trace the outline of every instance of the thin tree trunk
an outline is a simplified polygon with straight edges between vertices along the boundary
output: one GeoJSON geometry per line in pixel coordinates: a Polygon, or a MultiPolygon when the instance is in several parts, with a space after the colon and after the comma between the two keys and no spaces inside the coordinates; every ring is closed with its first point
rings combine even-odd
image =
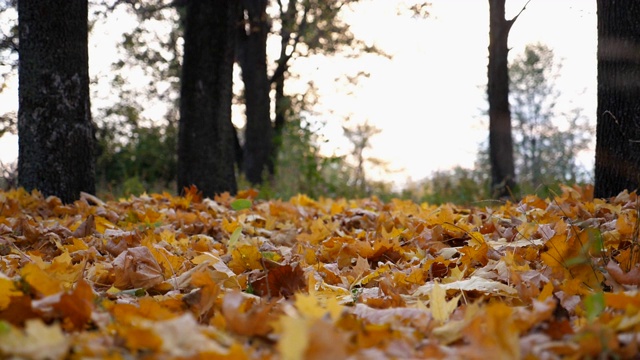
{"type": "Polygon", "coordinates": [[[259,184],[263,181],[262,176],[265,169],[267,169],[273,143],[273,132],[270,114],[270,86],[267,71],[266,44],[269,27],[266,11],[268,0],[243,0],[243,22],[240,22],[238,41],[238,59],[242,72],[242,76],[245,86],[246,122],[244,151],[243,158],[243,172],[251,184],[259,184]]]}
{"type": "Polygon", "coordinates": [[[290,109],[290,100],[284,93],[284,76],[281,76],[277,79],[275,79],[275,116],[272,153],[268,165],[270,175],[275,175],[275,165],[279,151],[283,142],[283,133],[286,122],[286,114],[288,109],[290,109]]]}
{"type": "Polygon", "coordinates": [[[303,14],[300,19],[300,25],[296,21],[296,14],[298,1],[292,0],[288,3],[286,10],[281,14],[282,25],[280,45],[281,44],[280,54],[277,63],[277,67],[269,80],[270,83],[275,85],[275,93],[274,100],[275,115],[273,131],[273,144],[268,165],[270,175],[275,175],[277,157],[283,142],[283,133],[287,120],[287,113],[291,108],[291,99],[285,95],[284,90],[285,77],[289,67],[288,63],[301,39],[302,33],[305,32],[308,24],[306,18],[308,10],[308,6],[306,6],[303,14]],[[294,38],[292,32],[297,27],[296,35],[294,38]]]}
{"type": "Polygon", "coordinates": [[[511,20],[505,20],[505,0],[489,0],[490,8],[490,39],[489,50],[488,85],[489,117],[490,121],[489,130],[489,151],[491,167],[491,181],[493,197],[508,197],[515,186],[515,180],[513,146],[511,127],[511,118],[509,106],[508,41],[508,35],[515,18],[511,20]]]}
{"type": "Polygon", "coordinates": [[[595,182],[594,196],[599,197],[611,197],[626,189],[630,191],[636,190],[639,186],[640,166],[640,71],[640,2],[633,0],[613,1],[597,0],[598,26],[598,103],[596,137],[595,182]]]}
{"type": "Polygon", "coordinates": [[[236,193],[237,187],[235,180],[233,126],[231,122],[232,87],[232,76],[239,3],[235,1],[219,0],[191,0],[187,6],[184,39],[185,43],[181,87],[179,136],[178,145],[178,191],[191,185],[195,185],[208,197],[224,192],[236,193]]]}
{"type": "Polygon", "coordinates": [[[19,109],[18,114],[19,154],[18,167],[19,185],[29,190],[37,189],[46,195],[55,195],[68,202],[78,199],[81,191],[95,193],[94,132],[90,113],[88,63],[88,0],[22,0],[18,3],[19,31],[19,109]]]}

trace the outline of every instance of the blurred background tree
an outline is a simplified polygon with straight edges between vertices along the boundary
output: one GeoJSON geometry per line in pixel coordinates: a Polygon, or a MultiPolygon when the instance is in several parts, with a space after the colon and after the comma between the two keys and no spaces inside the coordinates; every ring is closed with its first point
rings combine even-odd
{"type": "MultiPolygon", "coordinates": [[[[514,142],[514,153],[515,171],[518,182],[517,191],[511,194],[517,198],[521,194],[535,193],[544,197],[559,189],[559,184],[584,184],[592,181],[584,165],[580,164],[580,156],[583,151],[588,149],[595,131],[581,113],[581,108],[575,108],[567,113],[561,113],[556,108],[556,104],[561,95],[555,86],[562,63],[555,60],[552,49],[542,44],[531,44],[510,63],[510,107],[512,115],[512,131],[514,142]]],[[[435,173],[421,184],[413,184],[413,197],[436,203],[446,202],[465,203],[479,201],[491,198],[489,183],[490,168],[488,146],[486,142],[480,145],[475,168],[467,169],[460,167],[435,173]]]]}
{"type": "MultiPolygon", "coordinates": [[[[184,6],[187,0],[148,0],[135,2],[127,0],[96,0],[91,2],[90,24],[119,24],[122,35],[118,48],[119,57],[108,74],[92,79],[92,105],[100,148],[97,171],[101,193],[123,194],[175,189],[177,128],[184,6]]],[[[327,57],[341,61],[365,54],[385,54],[354,37],[340,12],[361,1],[273,1],[265,8],[268,29],[267,40],[273,48],[266,57],[269,86],[269,120],[273,128],[272,154],[262,175],[266,181],[260,187],[266,197],[287,197],[300,192],[315,196],[352,196],[356,185],[362,195],[398,196],[399,184],[376,182],[367,174],[363,181],[361,175],[371,164],[360,168],[349,152],[339,156],[323,153],[321,149],[324,139],[321,130],[332,119],[320,117],[316,109],[320,101],[314,82],[305,81],[305,73],[293,66],[310,57],[327,57]]],[[[514,135],[518,177],[528,180],[520,188],[538,190],[541,183],[551,184],[555,181],[589,181],[575,156],[589,143],[586,122],[578,109],[561,114],[551,105],[560,94],[552,91],[542,103],[529,102],[530,90],[517,90],[518,84],[511,82],[514,135]],[[553,168],[542,166],[554,154],[559,154],[553,168]]],[[[470,169],[457,168],[439,171],[428,178],[411,182],[401,196],[433,202],[469,202],[488,198],[488,153],[483,147],[475,167],[470,169]]],[[[247,94],[240,66],[236,66],[234,82],[234,110],[237,135],[235,146],[241,156],[246,151],[247,94]]],[[[0,1],[0,14],[3,18],[0,52],[3,61],[2,76],[8,76],[12,59],[17,59],[11,13],[15,0],[0,1]]],[[[534,46],[531,54],[523,53],[521,65],[511,64],[511,77],[518,72],[523,73],[522,84],[540,74],[537,68],[550,66],[534,46]]],[[[339,78],[345,92],[369,73],[359,68],[339,78]]],[[[399,11],[419,19],[429,14],[422,1],[399,11]]],[[[15,114],[2,117],[0,129],[11,133],[15,114]]],[[[542,73],[548,83],[554,84],[556,71],[542,73]]],[[[252,24],[247,13],[239,21],[248,36],[246,25],[252,24]]],[[[252,186],[248,179],[240,179],[240,187],[252,186]]],[[[542,85],[539,95],[549,90],[542,85]]]]}
{"type": "MultiPolygon", "coordinates": [[[[286,82],[298,75],[290,73],[291,64],[301,57],[322,56],[356,57],[364,53],[384,54],[380,51],[356,39],[340,16],[340,12],[358,1],[306,1],[271,2],[265,7],[263,2],[246,1],[243,21],[239,21],[239,42],[238,51],[240,56],[236,74],[242,74],[243,82],[237,81],[235,85],[235,114],[243,114],[244,126],[237,128],[236,147],[238,167],[252,186],[262,183],[264,173],[270,174],[268,187],[272,190],[283,187],[273,183],[285,178],[279,174],[294,172],[311,176],[308,164],[287,158],[300,156],[287,149],[280,151],[282,144],[296,134],[300,136],[298,146],[307,141],[306,148],[312,154],[315,140],[306,135],[311,126],[304,120],[317,102],[317,97],[286,93],[286,82]],[[272,39],[281,45],[277,58],[268,57],[265,52],[267,39],[272,39]],[[264,127],[264,109],[273,109],[267,120],[273,129],[273,136],[264,127]],[[270,87],[257,86],[265,75],[270,87]],[[266,69],[256,56],[266,58],[266,69]],[[284,169],[299,165],[301,169],[284,169]]],[[[112,78],[99,80],[115,89],[120,89],[120,95],[102,107],[96,117],[102,153],[109,159],[98,159],[99,166],[110,166],[119,162],[121,168],[129,165],[119,157],[131,158],[130,149],[154,147],[152,143],[164,143],[164,153],[158,156],[166,166],[142,175],[137,168],[129,168],[125,171],[99,168],[101,184],[113,190],[116,184],[123,184],[127,178],[135,177],[148,189],[171,183],[175,178],[175,140],[171,139],[175,134],[180,73],[184,1],[149,0],[135,3],[123,0],[99,2],[94,8],[97,18],[109,19],[118,8],[137,18],[136,27],[124,32],[120,46],[121,60],[114,64],[112,78]],[[164,122],[159,124],[151,121],[151,109],[164,112],[164,122]],[[142,86],[127,82],[133,73],[145,79],[142,86]],[[129,147],[127,132],[137,145],[129,147]]],[[[343,75],[351,83],[356,83],[366,72],[343,75]]],[[[340,157],[328,157],[327,162],[332,163],[342,161],[340,157]]],[[[300,93],[313,93],[312,83],[300,93]]],[[[312,184],[317,181],[309,178],[307,182],[312,184]]],[[[321,164],[326,159],[317,158],[321,164]]],[[[137,154],[136,160],[145,154],[137,154]]]]}
{"type": "Polygon", "coordinates": [[[588,181],[586,170],[579,163],[579,155],[587,149],[594,134],[586,119],[581,115],[582,109],[576,107],[567,113],[559,113],[555,106],[561,94],[555,86],[562,64],[555,60],[552,49],[542,44],[532,44],[525,47],[524,53],[517,56],[510,65],[510,96],[513,120],[514,149],[516,173],[522,193],[534,191],[538,188],[561,182],[568,184],[588,181]]]}

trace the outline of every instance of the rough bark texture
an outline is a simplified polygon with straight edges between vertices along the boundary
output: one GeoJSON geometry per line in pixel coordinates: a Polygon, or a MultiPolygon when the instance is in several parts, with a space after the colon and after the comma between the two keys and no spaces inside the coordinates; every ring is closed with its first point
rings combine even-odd
{"type": "Polygon", "coordinates": [[[185,43],[181,87],[179,136],[178,151],[178,190],[194,184],[206,196],[210,197],[227,191],[233,194],[237,191],[234,167],[234,159],[233,126],[231,122],[232,87],[232,75],[239,3],[235,1],[219,0],[192,0],[187,4],[184,39],[185,43]]]}
{"type": "Polygon", "coordinates": [[[269,24],[266,11],[268,0],[243,0],[242,4],[244,12],[240,23],[238,41],[238,52],[237,56],[242,72],[243,81],[245,85],[246,122],[243,162],[243,171],[251,184],[262,184],[262,175],[270,160],[273,138],[273,132],[270,114],[270,86],[267,71],[266,44],[269,31],[269,24]]]}
{"type": "Polygon", "coordinates": [[[489,50],[488,85],[489,117],[490,121],[489,130],[489,139],[491,171],[491,180],[492,192],[494,197],[508,197],[515,184],[513,147],[509,101],[508,47],[507,43],[509,31],[515,19],[511,20],[505,20],[505,0],[489,0],[490,8],[490,39],[489,50]]]}
{"type": "Polygon", "coordinates": [[[613,1],[597,0],[598,26],[598,101],[596,139],[595,184],[594,196],[599,197],[607,197],[614,196],[626,189],[630,191],[637,189],[639,185],[640,169],[640,109],[640,2],[633,0],[613,1]]]}
{"type": "Polygon", "coordinates": [[[18,116],[19,150],[18,168],[19,184],[28,190],[37,189],[46,195],[54,195],[69,203],[78,198],[81,191],[95,193],[94,136],[89,103],[88,51],[88,0],[20,0],[18,4],[19,28],[19,107],[18,116]]]}

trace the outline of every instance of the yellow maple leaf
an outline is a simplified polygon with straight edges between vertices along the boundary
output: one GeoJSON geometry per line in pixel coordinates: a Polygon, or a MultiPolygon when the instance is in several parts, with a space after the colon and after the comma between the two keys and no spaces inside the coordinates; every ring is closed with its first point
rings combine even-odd
{"type": "Polygon", "coordinates": [[[435,283],[432,289],[429,302],[431,313],[434,319],[440,323],[443,323],[449,320],[450,315],[454,312],[458,305],[458,302],[461,296],[459,295],[455,297],[448,301],[446,299],[446,290],[437,283],[435,283]]]}
{"type": "Polygon", "coordinates": [[[21,273],[22,278],[32,287],[42,295],[47,296],[55,294],[63,290],[61,282],[55,279],[37,265],[33,263],[28,263],[22,268],[21,273]]]}
{"type": "Polygon", "coordinates": [[[228,262],[228,267],[237,274],[241,273],[248,270],[261,270],[263,269],[261,261],[262,255],[257,247],[252,245],[240,245],[233,249],[232,254],[231,252],[232,260],[228,262]]]}
{"type": "Polygon", "coordinates": [[[9,279],[0,278],[0,311],[5,309],[10,305],[11,297],[18,296],[22,295],[22,292],[18,290],[15,286],[14,282],[9,279]]]}
{"type": "Polygon", "coordinates": [[[276,346],[283,360],[303,360],[305,352],[309,344],[309,326],[310,320],[298,317],[282,316],[278,322],[282,332],[279,340],[276,346]]]}

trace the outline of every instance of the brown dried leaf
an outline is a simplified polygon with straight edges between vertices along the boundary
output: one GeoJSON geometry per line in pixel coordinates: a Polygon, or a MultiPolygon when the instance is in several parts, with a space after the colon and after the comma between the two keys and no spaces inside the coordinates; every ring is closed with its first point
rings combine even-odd
{"type": "Polygon", "coordinates": [[[252,276],[251,285],[257,295],[261,296],[278,297],[283,296],[286,298],[290,297],[297,291],[306,287],[306,283],[303,270],[297,263],[293,265],[289,264],[281,265],[265,261],[267,265],[267,269],[252,276]]]}
{"type": "Polygon", "coordinates": [[[222,313],[226,321],[227,328],[238,334],[248,336],[264,336],[268,334],[273,330],[271,324],[275,319],[275,315],[271,312],[276,303],[273,302],[269,303],[260,302],[260,299],[239,291],[233,291],[226,294],[223,299],[222,306],[222,313]]]}
{"type": "Polygon", "coordinates": [[[619,264],[613,261],[611,261],[607,264],[606,268],[609,273],[614,280],[621,284],[626,285],[640,285],[640,264],[636,265],[627,272],[625,272],[621,269],[619,264]]]}
{"type": "Polygon", "coordinates": [[[160,283],[164,280],[162,273],[162,269],[153,256],[150,250],[143,246],[131,248],[121,253],[113,262],[113,266],[115,270],[115,281],[113,286],[119,289],[144,288],[150,288],[160,283]]]}

